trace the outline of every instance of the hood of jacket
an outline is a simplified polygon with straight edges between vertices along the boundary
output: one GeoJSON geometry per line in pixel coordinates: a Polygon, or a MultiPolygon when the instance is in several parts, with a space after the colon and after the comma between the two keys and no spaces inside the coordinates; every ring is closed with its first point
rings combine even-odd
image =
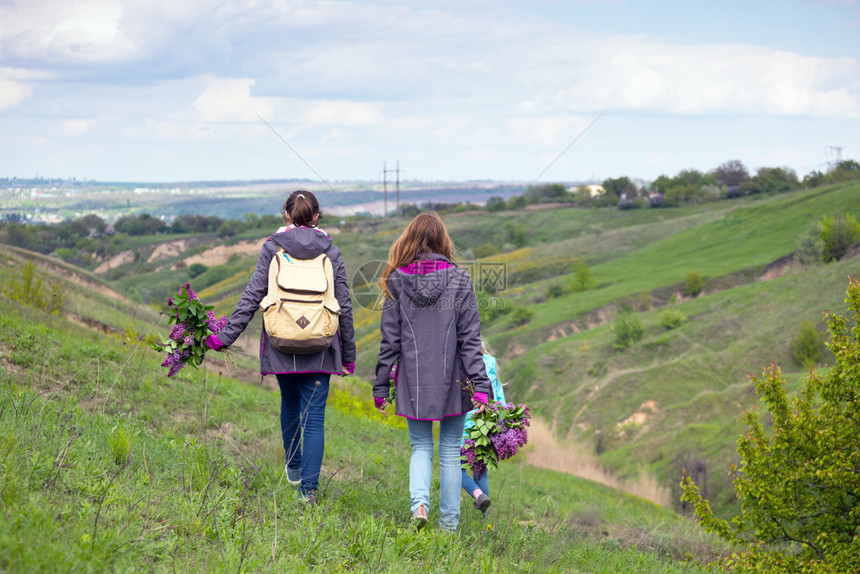
{"type": "Polygon", "coordinates": [[[408,292],[414,304],[421,307],[432,306],[446,290],[450,281],[454,275],[450,270],[456,269],[456,265],[440,254],[427,254],[420,259],[404,267],[398,269],[401,275],[404,290],[408,292]]]}
{"type": "Polygon", "coordinates": [[[325,252],[331,247],[333,243],[331,238],[323,232],[315,228],[299,227],[292,227],[283,232],[274,234],[271,239],[288,253],[298,259],[312,259],[325,252]]]}

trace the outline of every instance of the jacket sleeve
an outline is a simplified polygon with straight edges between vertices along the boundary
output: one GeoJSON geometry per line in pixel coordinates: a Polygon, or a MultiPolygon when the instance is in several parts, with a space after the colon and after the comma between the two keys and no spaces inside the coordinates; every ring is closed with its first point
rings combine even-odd
{"type": "Polygon", "coordinates": [[[258,309],[260,302],[265,296],[268,291],[268,277],[269,265],[277,249],[273,241],[266,241],[263,246],[254,272],[241,297],[230,317],[227,324],[218,335],[218,339],[226,346],[231,345],[245,329],[258,309]]]}
{"type": "Polygon", "coordinates": [[[460,275],[457,316],[457,330],[458,344],[466,374],[474,385],[476,392],[486,393],[488,397],[492,397],[492,390],[483,359],[480,333],[481,325],[477,301],[471,280],[466,272],[462,271],[460,275]]]}
{"type": "Polygon", "coordinates": [[[387,398],[390,391],[390,373],[393,366],[400,357],[401,351],[401,323],[398,281],[393,273],[389,278],[387,287],[393,298],[384,298],[380,327],[382,337],[376,370],[376,376],[373,388],[373,396],[387,398]]]}
{"type": "Polygon", "coordinates": [[[356,359],[356,351],[351,299],[348,284],[345,266],[342,257],[338,250],[336,257],[332,258],[334,266],[335,296],[340,307],[339,326],[341,339],[342,357],[342,363],[355,363],[356,359]]]}

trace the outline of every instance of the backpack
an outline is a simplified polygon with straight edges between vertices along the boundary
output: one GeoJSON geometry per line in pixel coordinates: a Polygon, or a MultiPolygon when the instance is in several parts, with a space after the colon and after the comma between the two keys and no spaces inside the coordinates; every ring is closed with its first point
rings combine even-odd
{"type": "Polygon", "coordinates": [[[340,306],[334,294],[334,283],[332,263],[324,253],[312,259],[298,259],[290,255],[280,246],[269,266],[268,292],[259,305],[263,312],[264,328],[273,347],[281,352],[289,354],[313,354],[329,348],[339,326],[340,306]]]}

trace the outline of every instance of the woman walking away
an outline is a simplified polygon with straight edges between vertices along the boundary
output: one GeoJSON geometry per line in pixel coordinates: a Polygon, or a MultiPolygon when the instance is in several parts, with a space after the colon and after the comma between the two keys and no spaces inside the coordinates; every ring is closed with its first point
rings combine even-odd
{"type": "Polygon", "coordinates": [[[381,325],[382,337],[373,392],[376,407],[383,412],[390,389],[390,373],[396,362],[398,381],[395,392],[395,413],[406,418],[412,449],[409,483],[413,523],[419,528],[427,523],[430,506],[429,494],[431,482],[433,449],[432,421],[439,421],[439,452],[440,466],[439,525],[443,530],[455,531],[459,520],[461,475],[460,464],[460,445],[466,413],[472,408],[483,409],[491,390],[481,353],[480,324],[477,303],[469,274],[452,261],[453,246],[441,218],[436,213],[424,213],[415,217],[390,249],[388,264],[381,277],[381,286],[384,298],[381,325]],[[468,378],[474,383],[476,392],[471,398],[461,385],[468,378]]]}
{"type": "MultiPolygon", "coordinates": [[[[304,341],[292,346],[287,338],[268,335],[269,322],[262,331],[260,349],[261,375],[276,375],[281,394],[281,427],[286,460],[285,469],[289,482],[300,485],[300,491],[306,502],[315,503],[324,448],[325,407],[331,375],[346,375],[354,372],[356,355],[350,296],[342,256],[328,235],[316,226],[322,214],[317,200],[311,192],[299,189],[290,195],[284,205],[284,216],[289,219],[290,225],[280,229],[264,243],[254,272],[227,324],[220,333],[209,337],[206,343],[216,351],[233,343],[244,330],[268,294],[270,265],[275,257],[284,267],[318,258],[324,267],[326,257],[330,261],[334,295],[339,308],[338,329],[327,348],[315,350],[329,343],[313,339],[315,347],[304,341]]],[[[308,321],[302,315],[297,321],[303,330],[308,321]]],[[[309,266],[298,273],[321,273],[309,266]]],[[[330,291],[328,281],[324,278],[321,283],[330,291]]],[[[278,306],[286,306],[282,299],[278,306]]],[[[336,307],[333,302],[326,305],[336,307]]]]}
{"type": "MultiPolygon", "coordinates": [[[[474,507],[485,514],[491,503],[487,470],[476,479],[465,470],[461,470],[462,487],[474,500],[474,507]]],[[[482,349],[483,359],[487,373],[492,385],[494,401],[504,403],[506,402],[502,385],[498,375],[497,363],[488,344],[482,340],[482,349]]],[[[475,423],[471,418],[471,414],[478,411],[471,411],[467,416],[461,444],[466,438],[470,438],[468,431],[475,423]]]]}

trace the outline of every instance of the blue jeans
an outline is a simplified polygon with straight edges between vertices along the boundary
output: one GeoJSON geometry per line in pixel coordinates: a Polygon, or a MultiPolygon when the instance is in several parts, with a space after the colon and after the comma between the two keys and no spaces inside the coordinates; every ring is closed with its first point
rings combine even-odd
{"type": "Polygon", "coordinates": [[[329,389],[330,373],[291,373],[276,375],[281,393],[281,427],[287,467],[301,472],[301,493],[306,494],[317,489],[324,449],[324,434],[325,408],[329,389]]]}
{"type": "MultiPolygon", "coordinates": [[[[461,476],[460,463],[460,446],[466,414],[444,417],[439,424],[440,493],[439,497],[440,525],[442,529],[451,531],[456,530],[459,518],[461,476]]],[[[411,506],[413,513],[421,503],[430,511],[429,497],[432,475],[432,461],[434,448],[432,427],[434,421],[426,421],[407,419],[409,433],[412,449],[409,484],[411,499],[411,506]]]]}
{"type": "Polygon", "coordinates": [[[479,489],[488,497],[490,496],[488,482],[488,471],[485,471],[483,475],[480,479],[476,480],[464,469],[462,469],[461,481],[463,490],[467,492],[471,496],[476,488],[479,489]]]}

